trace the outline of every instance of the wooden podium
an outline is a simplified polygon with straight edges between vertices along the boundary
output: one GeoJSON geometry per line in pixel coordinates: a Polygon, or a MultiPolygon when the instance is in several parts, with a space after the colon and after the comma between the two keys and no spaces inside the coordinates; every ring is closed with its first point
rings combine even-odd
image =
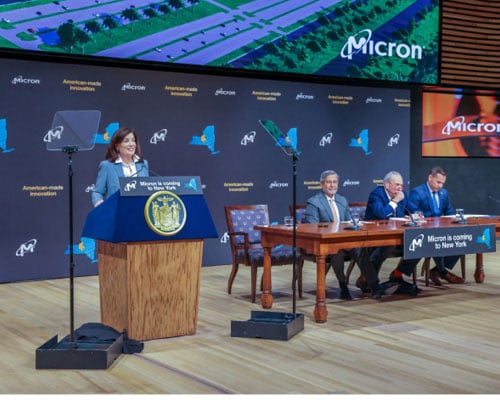
{"type": "MultiPolygon", "coordinates": [[[[162,236],[151,230],[144,216],[144,209],[149,196],[124,196],[117,193],[89,213],[82,235],[96,239],[98,251],[101,322],[121,332],[126,331],[129,338],[140,341],[195,334],[197,326],[200,282],[203,250],[203,238],[218,236],[207,206],[201,193],[178,195],[186,207],[186,221],[181,231],[172,236],[162,236]]],[[[165,177],[160,179],[171,181],[171,177],[165,177]]]]}

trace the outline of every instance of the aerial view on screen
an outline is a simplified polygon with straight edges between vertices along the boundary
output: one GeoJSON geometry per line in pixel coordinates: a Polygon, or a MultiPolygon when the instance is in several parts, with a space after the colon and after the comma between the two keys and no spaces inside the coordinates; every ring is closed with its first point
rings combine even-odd
{"type": "Polygon", "coordinates": [[[0,0],[0,48],[50,52],[89,56],[139,60],[147,62],[188,64],[192,65],[379,80],[424,83],[436,83],[439,45],[439,0],[54,0],[36,0],[26,1],[0,0]]]}

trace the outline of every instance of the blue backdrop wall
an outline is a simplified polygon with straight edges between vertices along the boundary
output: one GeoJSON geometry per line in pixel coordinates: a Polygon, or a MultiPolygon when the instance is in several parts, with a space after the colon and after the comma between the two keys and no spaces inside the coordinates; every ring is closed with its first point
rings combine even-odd
{"type": "Polygon", "coordinates": [[[0,167],[3,180],[0,206],[3,211],[0,215],[0,282],[61,277],[68,276],[68,246],[74,245],[76,275],[97,274],[97,256],[94,241],[80,235],[87,214],[91,209],[90,192],[95,181],[98,163],[102,160],[111,137],[119,126],[130,126],[138,132],[142,149],[155,175],[200,175],[206,198],[220,237],[205,241],[204,266],[227,264],[231,261],[223,206],[229,204],[268,203],[272,221],[282,222],[292,202],[292,159],[276,145],[271,135],[260,121],[270,121],[296,144],[299,155],[297,163],[297,202],[302,203],[319,189],[319,176],[323,169],[335,169],[340,175],[340,192],[351,201],[366,201],[369,193],[382,179],[387,170],[398,169],[409,180],[411,94],[409,89],[370,87],[224,76],[39,61],[4,59],[0,65],[0,167]],[[92,150],[78,152],[72,156],[74,206],[74,243],[69,244],[68,155],[60,151],[49,151],[51,139],[57,132],[56,112],[74,110],[95,110],[100,112],[96,132],[91,132],[92,150]]]}

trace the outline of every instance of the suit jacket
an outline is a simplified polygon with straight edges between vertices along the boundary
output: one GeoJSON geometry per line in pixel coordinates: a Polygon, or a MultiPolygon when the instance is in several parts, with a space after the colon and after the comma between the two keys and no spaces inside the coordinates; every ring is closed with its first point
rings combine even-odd
{"type": "Polygon", "coordinates": [[[368,200],[364,220],[376,220],[387,219],[393,217],[402,217],[409,212],[413,213],[413,212],[418,210],[409,200],[407,193],[403,191],[404,193],[404,199],[397,204],[397,207],[395,213],[392,206],[389,204],[390,200],[383,186],[377,186],[370,194],[368,200]]]}
{"type": "MultiPolygon", "coordinates": [[[[98,170],[97,180],[96,181],[95,186],[92,192],[92,202],[94,206],[99,200],[103,200],[116,192],[120,189],[119,182],[119,178],[124,176],[123,167],[121,163],[117,163],[105,160],[100,162],[98,170]]],[[[135,176],[145,177],[149,175],[149,168],[147,160],[141,159],[135,163],[137,172],[135,176]]]]}
{"type": "Polygon", "coordinates": [[[432,217],[444,215],[454,215],[456,210],[451,206],[447,190],[443,188],[438,191],[439,205],[439,212],[437,215],[434,211],[433,204],[434,202],[427,184],[425,183],[414,188],[410,193],[410,200],[415,207],[421,211],[422,211],[425,217],[432,217]]]}
{"type": "MultiPolygon", "coordinates": [[[[305,215],[306,221],[310,223],[327,222],[335,222],[333,216],[330,206],[325,194],[322,191],[307,200],[305,215]]],[[[346,198],[336,193],[335,200],[339,213],[340,221],[351,221],[351,216],[350,209],[346,198]]]]}

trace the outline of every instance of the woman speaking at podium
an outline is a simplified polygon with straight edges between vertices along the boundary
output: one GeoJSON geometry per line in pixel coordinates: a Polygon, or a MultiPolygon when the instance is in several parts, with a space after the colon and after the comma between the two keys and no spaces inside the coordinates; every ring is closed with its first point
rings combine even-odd
{"type": "Polygon", "coordinates": [[[147,160],[144,159],[141,153],[139,141],[136,132],[130,128],[126,127],[121,127],[113,135],[105,156],[105,160],[101,161],[99,165],[96,183],[92,193],[92,202],[95,208],[102,203],[105,199],[113,194],[120,189],[119,180],[120,177],[130,177],[137,176],[144,177],[149,176],[149,166],[147,160]]]}

